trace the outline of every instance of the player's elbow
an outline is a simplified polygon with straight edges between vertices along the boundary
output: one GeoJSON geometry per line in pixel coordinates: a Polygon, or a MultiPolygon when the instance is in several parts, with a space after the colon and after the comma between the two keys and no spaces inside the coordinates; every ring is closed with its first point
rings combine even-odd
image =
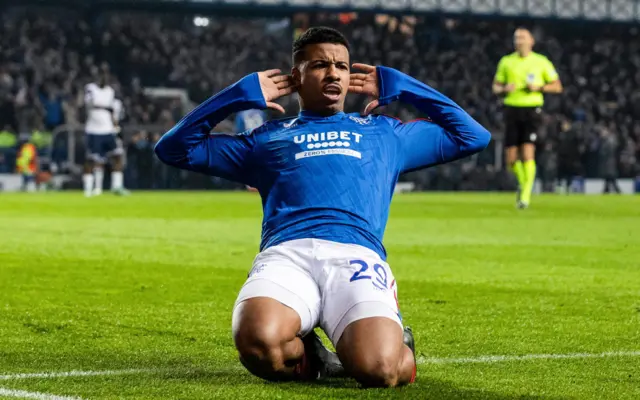
{"type": "Polygon", "coordinates": [[[556,93],[560,94],[561,93],[564,91],[564,88],[561,82],[562,81],[557,81],[556,86],[556,93]]]}
{"type": "Polygon", "coordinates": [[[477,153],[485,149],[489,144],[491,140],[491,134],[488,130],[483,127],[478,127],[474,133],[473,139],[469,141],[467,148],[468,152],[471,154],[477,153]]]}
{"type": "Polygon", "coordinates": [[[494,83],[492,86],[492,90],[493,94],[498,95],[502,93],[503,89],[503,85],[498,83],[494,83]]]}
{"type": "Polygon", "coordinates": [[[170,131],[161,137],[154,147],[154,152],[159,160],[168,165],[179,167],[188,159],[188,151],[173,140],[173,131],[170,131]]]}
{"type": "Polygon", "coordinates": [[[154,152],[158,159],[164,163],[167,163],[168,158],[167,155],[166,151],[165,146],[161,138],[154,146],[154,152]]]}
{"type": "Polygon", "coordinates": [[[549,93],[555,94],[559,94],[563,92],[563,86],[560,80],[556,80],[549,85],[547,91],[549,93]]]}
{"type": "Polygon", "coordinates": [[[169,150],[164,136],[159,139],[159,140],[154,146],[154,152],[160,161],[161,161],[166,164],[170,164],[169,150]]]}

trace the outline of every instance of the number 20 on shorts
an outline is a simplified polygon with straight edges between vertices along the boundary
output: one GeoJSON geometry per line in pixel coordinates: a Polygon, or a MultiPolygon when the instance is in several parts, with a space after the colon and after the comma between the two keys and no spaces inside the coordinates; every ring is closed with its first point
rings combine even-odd
{"type": "Polygon", "coordinates": [[[371,280],[373,285],[379,289],[384,290],[388,288],[388,277],[386,269],[382,265],[378,264],[373,264],[373,276],[369,272],[369,265],[365,261],[361,260],[352,260],[348,263],[353,266],[360,266],[361,268],[352,275],[349,282],[353,282],[359,280],[371,280]]]}

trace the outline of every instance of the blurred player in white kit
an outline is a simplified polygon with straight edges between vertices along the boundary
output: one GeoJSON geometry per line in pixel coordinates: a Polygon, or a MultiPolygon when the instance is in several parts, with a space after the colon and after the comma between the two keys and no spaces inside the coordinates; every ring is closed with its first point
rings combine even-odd
{"type": "Polygon", "coordinates": [[[117,133],[119,129],[119,122],[123,113],[122,104],[115,96],[115,91],[109,84],[109,76],[107,71],[102,71],[98,82],[85,85],[85,104],[87,115],[85,126],[87,154],[83,178],[84,193],[86,197],[102,194],[104,171],[104,166],[109,159],[112,167],[111,180],[111,190],[114,194],[123,195],[129,194],[123,184],[123,158],[124,150],[122,145],[118,145],[117,133]]]}

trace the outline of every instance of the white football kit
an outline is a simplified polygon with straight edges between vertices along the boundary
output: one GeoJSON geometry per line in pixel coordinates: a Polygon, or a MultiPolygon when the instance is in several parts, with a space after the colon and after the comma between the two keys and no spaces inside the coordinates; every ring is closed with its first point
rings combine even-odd
{"type": "Polygon", "coordinates": [[[397,300],[397,285],[389,265],[375,252],[359,245],[345,244],[317,239],[299,239],[286,242],[269,248],[258,254],[254,261],[253,267],[246,282],[240,291],[234,307],[232,327],[234,332],[238,329],[239,317],[236,312],[237,305],[244,300],[256,297],[266,297],[274,299],[296,311],[301,319],[301,336],[318,326],[326,332],[333,344],[337,344],[345,328],[351,323],[361,319],[372,317],[386,317],[395,321],[402,327],[401,317],[397,300]]]}
{"type": "MultiPolygon", "coordinates": [[[[383,262],[386,252],[382,243],[394,187],[400,174],[457,160],[484,150],[491,140],[491,134],[453,101],[432,88],[397,70],[379,66],[380,106],[400,100],[414,106],[430,118],[404,123],[391,117],[339,112],[326,116],[302,109],[296,118],[270,121],[253,130],[236,135],[208,135],[211,128],[226,119],[232,112],[266,108],[258,74],[250,74],[198,106],[162,137],[155,147],[155,152],[163,162],[179,168],[235,181],[258,189],[263,196],[262,252],[256,257],[250,276],[240,292],[236,304],[253,297],[272,298],[295,310],[302,320],[301,334],[320,325],[336,345],[348,323],[368,317],[387,317],[402,325],[396,299],[396,283],[388,264],[383,262]]],[[[236,306],[233,318],[233,329],[237,332],[239,320],[236,306]]]]}
{"type": "Polygon", "coordinates": [[[115,92],[113,88],[107,85],[101,88],[97,83],[91,83],[85,86],[85,104],[88,110],[87,118],[84,131],[88,134],[113,134],[115,130],[112,111],[106,109],[113,109],[115,98],[115,92]]]}
{"type": "Polygon", "coordinates": [[[85,124],[87,157],[97,162],[104,163],[107,157],[118,153],[118,147],[112,110],[114,106],[115,96],[115,92],[112,87],[108,86],[101,87],[93,82],[85,86],[85,104],[87,108],[87,120],[85,124]]]}

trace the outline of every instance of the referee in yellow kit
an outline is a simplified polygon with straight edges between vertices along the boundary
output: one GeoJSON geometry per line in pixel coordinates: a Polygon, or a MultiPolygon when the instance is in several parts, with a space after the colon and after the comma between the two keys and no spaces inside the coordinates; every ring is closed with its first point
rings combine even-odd
{"type": "Polygon", "coordinates": [[[498,95],[504,96],[504,114],[506,129],[505,139],[506,159],[507,164],[517,177],[519,185],[517,204],[518,208],[528,208],[530,201],[536,174],[535,153],[535,146],[542,120],[542,109],[545,93],[561,93],[563,89],[557,73],[552,63],[544,56],[532,51],[534,40],[532,33],[528,29],[520,28],[514,32],[514,43],[516,51],[501,58],[498,66],[493,85],[493,92],[498,95]]]}

